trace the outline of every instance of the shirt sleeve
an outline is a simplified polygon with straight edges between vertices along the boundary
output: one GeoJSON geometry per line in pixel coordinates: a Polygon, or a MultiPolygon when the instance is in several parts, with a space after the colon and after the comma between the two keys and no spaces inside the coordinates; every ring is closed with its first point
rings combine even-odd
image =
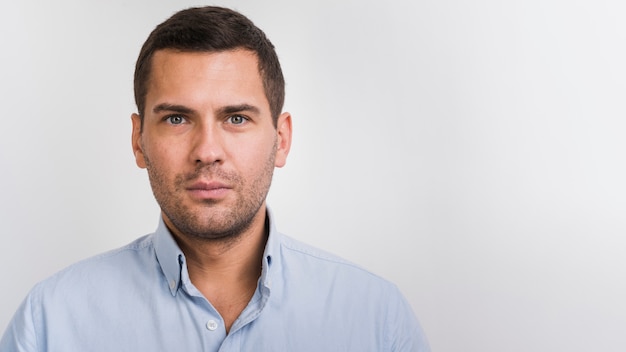
{"type": "Polygon", "coordinates": [[[410,305],[398,289],[394,285],[394,291],[389,296],[389,307],[387,319],[388,337],[388,341],[389,351],[396,352],[430,352],[430,348],[426,337],[410,305]]]}
{"type": "Polygon", "coordinates": [[[32,292],[30,293],[22,303],[16,312],[4,333],[0,342],[0,351],[5,352],[37,352],[37,339],[33,317],[32,292]]]}

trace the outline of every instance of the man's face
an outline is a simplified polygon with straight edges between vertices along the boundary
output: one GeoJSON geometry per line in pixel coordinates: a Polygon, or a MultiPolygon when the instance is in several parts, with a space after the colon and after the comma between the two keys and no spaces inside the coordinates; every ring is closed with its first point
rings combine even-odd
{"type": "Polygon", "coordinates": [[[291,117],[285,113],[280,116],[276,128],[273,123],[258,67],[256,55],[250,51],[240,50],[213,53],[161,50],[154,53],[142,129],[139,115],[133,114],[133,145],[137,166],[147,169],[154,195],[162,210],[165,222],[175,234],[210,239],[222,239],[238,235],[249,228],[251,223],[264,214],[266,196],[270,185],[274,167],[282,167],[285,163],[291,140],[291,117]]]}

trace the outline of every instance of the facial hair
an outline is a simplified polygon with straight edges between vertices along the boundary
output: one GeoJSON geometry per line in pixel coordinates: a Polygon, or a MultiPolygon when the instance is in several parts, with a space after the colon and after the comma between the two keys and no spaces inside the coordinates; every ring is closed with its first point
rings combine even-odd
{"type": "Polygon", "coordinates": [[[277,146],[275,141],[272,151],[265,160],[263,165],[254,178],[246,179],[236,172],[226,171],[222,168],[221,163],[199,163],[193,172],[177,174],[173,180],[169,179],[161,167],[152,162],[146,152],[144,155],[150,181],[154,196],[163,213],[175,228],[170,230],[176,234],[209,241],[231,242],[236,240],[251,227],[254,219],[264,204],[272,180],[277,146]],[[225,208],[219,200],[205,200],[201,204],[195,203],[189,206],[186,191],[187,185],[201,179],[216,180],[228,184],[235,195],[235,203],[225,208]]]}

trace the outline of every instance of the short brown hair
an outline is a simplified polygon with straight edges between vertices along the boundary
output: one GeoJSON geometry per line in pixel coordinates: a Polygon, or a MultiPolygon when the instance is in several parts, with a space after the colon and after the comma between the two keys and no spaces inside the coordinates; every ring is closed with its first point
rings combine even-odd
{"type": "Polygon", "coordinates": [[[259,71],[262,78],[266,97],[269,103],[271,115],[275,126],[284,104],[285,86],[284,79],[278,58],[273,45],[261,30],[252,23],[248,18],[233,10],[225,8],[208,6],[204,7],[186,9],[176,13],[153,30],[141,48],[136,64],[134,78],[134,92],[138,113],[143,121],[146,97],[149,84],[152,57],[157,50],[168,49],[197,52],[216,52],[232,50],[243,48],[252,51],[257,55],[259,71]]]}

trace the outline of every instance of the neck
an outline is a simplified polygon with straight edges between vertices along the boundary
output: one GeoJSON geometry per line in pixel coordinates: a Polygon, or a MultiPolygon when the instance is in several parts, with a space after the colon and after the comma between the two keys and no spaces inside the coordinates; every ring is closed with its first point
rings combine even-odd
{"type": "Polygon", "coordinates": [[[171,229],[177,243],[185,255],[191,280],[196,285],[202,283],[199,281],[215,282],[219,284],[225,281],[237,281],[252,275],[256,281],[260,274],[262,258],[268,233],[265,208],[262,208],[253,219],[251,225],[242,233],[230,238],[215,240],[209,240],[183,234],[171,229]]]}
{"type": "Polygon", "coordinates": [[[172,232],[179,246],[185,255],[190,279],[193,284],[218,311],[224,320],[227,333],[232,324],[251,299],[255,291],[261,273],[262,259],[269,230],[266,224],[266,211],[263,207],[253,220],[252,224],[248,229],[233,240],[207,240],[172,232]]]}

